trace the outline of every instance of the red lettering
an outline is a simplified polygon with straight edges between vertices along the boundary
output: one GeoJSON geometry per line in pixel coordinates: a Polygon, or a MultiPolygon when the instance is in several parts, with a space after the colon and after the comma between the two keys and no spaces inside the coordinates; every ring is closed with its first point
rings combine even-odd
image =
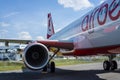
{"type": "Polygon", "coordinates": [[[100,8],[96,9],[96,10],[93,15],[92,23],[93,29],[94,27],[94,21],[95,15],[99,9],[100,8]]]}
{"type": "Polygon", "coordinates": [[[114,21],[115,20],[119,19],[120,15],[120,0],[116,1],[118,0],[113,0],[113,2],[112,3],[108,5],[107,3],[103,3],[100,7],[98,7],[91,12],[91,14],[86,15],[83,19],[81,23],[81,25],[82,31],[86,31],[89,30],[89,34],[90,33],[94,32],[95,22],[97,25],[96,21],[98,21],[98,25],[104,25],[105,24],[107,20],[107,16],[111,18],[110,19],[114,21]],[[95,20],[96,19],[98,20],[95,20]]]}
{"type": "Polygon", "coordinates": [[[83,19],[81,27],[82,29],[82,31],[84,31],[88,30],[88,27],[89,15],[88,15],[83,19]],[[85,23],[86,26],[84,26],[85,23]]]}
{"type": "MultiPolygon", "coordinates": [[[[120,1],[115,5],[115,2],[116,0],[113,0],[112,4],[110,6],[109,8],[111,9],[109,10],[109,16],[111,20],[115,21],[114,20],[117,20],[120,17],[120,10],[118,10],[118,12],[117,15],[113,16],[112,14],[115,12],[116,9],[119,7],[119,3],[120,3],[120,1]],[[114,5],[115,5],[115,6],[114,5]],[[113,7],[114,6],[114,7],[113,7]]],[[[119,9],[120,9],[120,8],[119,9]]],[[[117,12],[117,11],[116,12],[117,12]]]]}
{"type": "Polygon", "coordinates": [[[90,28],[89,33],[93,33],[94,31],[94,21],[95,15],[99,9],[99,8],[95,10],[93,11],[95,12],[92,12],[90,17],[89,24],[89,30],[90,28]]]}
{"type": "MultiPolygon", "coordinates": [[[[102,7],[100,7],[97,18],[98,22],[100,25],[104,25],[106,21],[107,17],[108,8],[108,4],[104,4],[106,5],[102,5],[102,7]],[[102,20],[100,20],[100,14],[103,9],[104,10],[105,9],[105,16],[101,17],[104,19],[102,20]]],[[[103,12],[104,12],[104,11],[103,11],[103,12]]]]}
{"type": "Polygon", "coordinates": [[[94,23],[93,25],[94,20],[93,22],[94,17],[93,16],[93,12],[92,12],[90,17],[89,24],[89,29],[95,28],[94,27],[94,23]],[[91,27],[91,25],[92,25],[92,26],[91,27]]]}

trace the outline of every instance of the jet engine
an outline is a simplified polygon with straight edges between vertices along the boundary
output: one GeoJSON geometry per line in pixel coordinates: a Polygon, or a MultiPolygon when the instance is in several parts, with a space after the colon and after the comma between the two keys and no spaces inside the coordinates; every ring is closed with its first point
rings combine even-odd
{"type": "Polygon", "coordinates": [[[30,69],[35,70],[39,70],[45,67],[47,64],[49,60],[49,56],[47,47],[44,45],[40,43],[32,43],[34,44],[29,44],[25,49],[24,51],[23,58],[25,65],[30,69]]]}

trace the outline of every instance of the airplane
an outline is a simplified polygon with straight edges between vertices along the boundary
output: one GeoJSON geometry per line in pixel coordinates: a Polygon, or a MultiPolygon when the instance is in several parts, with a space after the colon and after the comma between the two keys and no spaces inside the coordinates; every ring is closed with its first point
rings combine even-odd
{"type": "Polygon", "coordinates": [[[49,67],[51,72],[55,72],[55,62],[51,61],[51,60],[57,53],[58,52],[62,50],[60,49],[64,49],[64,52],[62,52],[63,55],[68,56],[68,55],[75,56],[82,56],[101,55],[108,56],[108,60],[105,60],[103,63],[103,69],[106,70],[113,70],[117,69],[118,66],[116,61],[113,59],[117,56],[115,55],[120,53],[120,36],[119,38],[120,30],[120,0],[106,0],[106,1],[84,15],[61,30],[55,33],[53,24],[52,19],[51,13],[48,14],[48,25],[47,36],[47,40],[37,40],[33,43],[28,44],[26,48],[24,49],[23,60],[26,67],[32,70],[40,70],[47,71],[49,65],[49,67]],[[53,47],[57,48],[57,49],[52,56],[49,56],[49,52],[51,47],[53,47]]]}
{"type": "Polygon", "coordinates": [[[115,55],[120,53],[120,36],[119,38],[120,30],[120,0],[106,0],[105,2],[100,5],[96,7],[92,10],[64,28],[58,32],[55,33],[54,30],[51,14],[49,12],[48,17],[48,21],[47,40],[37,40],[36,43],[29,44],[25,49],[24,52],[23,57],[25,65],[29,68],[33,70],[39,70],[43,69],[43,71],[47,71],[47,67],[49,64],[51,72],[55,72],[55,64],[52,60],[52,62],[50,62],[53,57],[61,50],[59,49],[63,49],[67,50],[61,53],[66,56],[68,55],[75,56],[80,56],[97,55],[101,55],[108,56],[108,60],[105,60],[103,63],[103,69],[106,70],[113,70],[117,69],[118,66],[116,61],[113,59],[117,56],[115,55]],[[54,47],[57,48],[56,52],[54,52],[54,55],[50,57],[49,55],[49,51],[50,47],[54,47]]]}

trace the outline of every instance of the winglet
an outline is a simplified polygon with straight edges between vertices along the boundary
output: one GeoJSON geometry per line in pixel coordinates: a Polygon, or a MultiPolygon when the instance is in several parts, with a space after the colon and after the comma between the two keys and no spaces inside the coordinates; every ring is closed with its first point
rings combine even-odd
{"type": "Polygon", "coordinates": [[[55,32],[54,33],[54,28],[52,20],[51,13],[48,13],[48,24],[47,35],[47,39],[49,39],[55,32]]]}

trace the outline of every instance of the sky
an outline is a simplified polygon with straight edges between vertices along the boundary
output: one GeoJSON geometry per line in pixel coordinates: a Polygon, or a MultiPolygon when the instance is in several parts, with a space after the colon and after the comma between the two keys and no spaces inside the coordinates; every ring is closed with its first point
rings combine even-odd
{"type": "Polygon", "coordinates": [[[90,10],[94,8],[96,6],[103,2],[105,0],[0,0],[0,38],[17,39],[31,39],[33,40],[44,39],[46,38],[47,28],[47,14],[50,13],[52,14],[53,23],[54,23],[55,32],[56,32],[60,30],[75,20],[79,18],[90,10]]]}

